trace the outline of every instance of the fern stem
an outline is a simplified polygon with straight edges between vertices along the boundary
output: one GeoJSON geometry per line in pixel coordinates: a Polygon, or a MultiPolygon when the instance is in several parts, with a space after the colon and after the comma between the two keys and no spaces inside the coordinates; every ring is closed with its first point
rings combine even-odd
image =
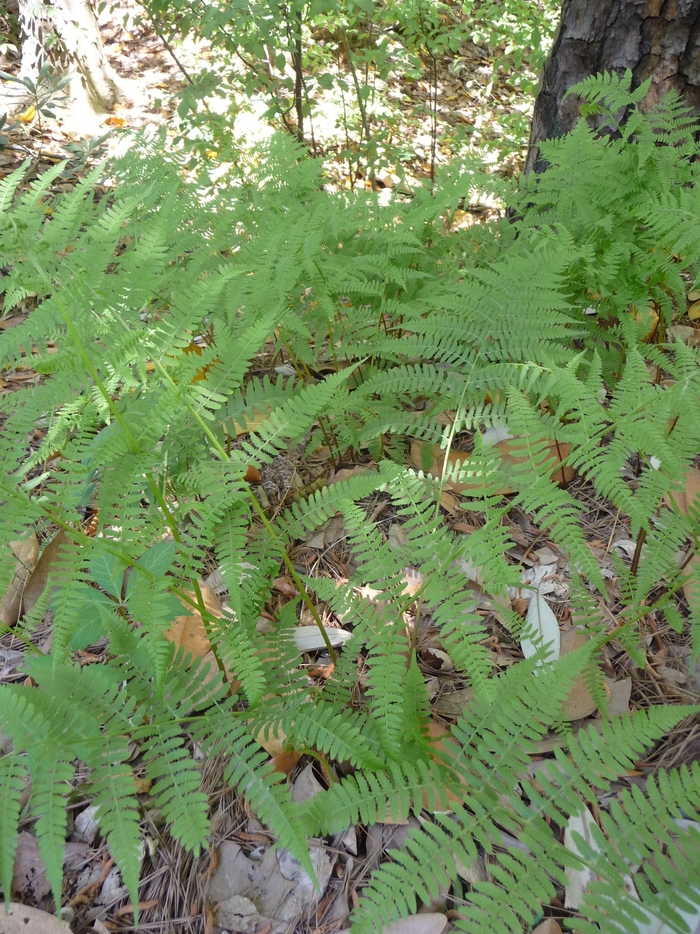
{"type": "Polygon", "coordinates": [[[313,618],[318,628],[334,665],[338,662],[337,655],[330,641],[325,628],[311,599],[306,588],[300,578],[282,542],[267,517],[261,504],[250,488],[249,493],[252,504],[268,533],[282,545],[281,553],[282,559],[299,591],[303,601],[313,618]]]}
{"type": "MultiPolygon", "coordinates": [[[[143,453],[140,446],[106,388],[93,364],[65,306],[57,297],[56,303],[84,363],[110,410],[122,428],[135,454],[143,453]]],[[[157,483],[152,471],[148,471],[145,475],[172,534],[175,541],[181,545],[182,540],[176,520],[168,506],[163,493],[157,483]]],[[[211,632],[210,624],[213,618],[206,609],[198,579],[193,576],[190,580],[196,596],[197,606],[209,638],[211,632]]],[[[228,685],[225,667],[215,644],[210,638],[211,648],[218,668],[228,685]]]]}
{"type": "MultiPolygon", "coordinates": [[[[251,503],[268,533],[281,547],[281,557],[301,596],[304,603],[311,614],[320,632],[333,664],[337,664],[337,655],[331,643],[316,609],[287,552],[284,544],[268,519],[262,506],[249,485],[247,493],[251,503]]],[[[225,462],[231,462],[230,458],[210,428],[190,403],[184,402],[185,406],[212,444],[220,458],[225,462]]],[[[198,609],[205,612],[197,582],[192,582],[196,584],[195,591],[198,597],[198,609]]],[[[156,360],[156,364],[166,378],[174,385],[174,382],[163,366],[156,360]]]]}

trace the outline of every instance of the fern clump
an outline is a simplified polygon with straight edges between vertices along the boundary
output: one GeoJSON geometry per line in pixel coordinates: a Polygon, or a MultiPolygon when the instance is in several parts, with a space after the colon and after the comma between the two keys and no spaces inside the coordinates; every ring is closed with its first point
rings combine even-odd
{"type": "MultiPolygon", "coordinates": [[[[0,193],[4,308],[35,292],[38,307],[3,338],[2,367],[32,366],[43,378],[30,390],[2,395],[2,549],[37,525],[61,530],[62,542],[43,601],[16,628],[30,646],[33,627],[49,605],[53,629],[51,651],[26,657],[32,684],[0,687],[0,727],[12,737],[14,750],[1,758],[0,883],[9,899],[23,777],[32,779],[30,811],[58,907],[67,798],[77,762],[89,769],[98,822],[136,904],[141,809],[129,763],[134,743],[172,835],[195,854],[208,845],[208,805],[192,750],[226,757],[226,776],[296,858],[310,869],[306,838],[386,815],[420,817],[404,851],[374,874],[353,917],[357,931],[371,930],[409,913],[484,851],[494,854],[491,882],[474,882],[459,911],[458,930],[518,931],[532,925],[572,867],[589,866],[598,876],[575,924],[582,930],[631,931],[654,916],[682,931],[673,889],[700,854],[698,833],[675,822],[699,809],[700,775],[696,768],[670,772],[618,797],[595,840],[573,853],[561,844],[563,828],[693,708],[662,706],[580,730],[535,781],[526,770],[541,738],[563,718],[570,688],[611,636],[590,612],[588,644],[552,664],[537,656],[495,676],[482,615],[466,586],[464,566],[478,566],[484,588],[497,595],[520,581],[506,554],[512,543],[503,519],[516,507],[531,516],[576,568],[582,605],[605,584],[583,533],[580,501],[554,479],[555,452],[628,520],[640,547],[633,566],[618,568],[626,601],[614,636],[635,649],[637,619],[653,610],[681,619],[672,599],[687,577],[675,554],[700,532],[700,514],[661,507],[700,448],[700,382],[696,350],[664,339],[700,257],[697,151],[686,116],[674,100],[648,116],[634,109],[638,98],[620,82],[587,87],[594,105],[631,113],[618,139],[599,139],[583,122],[569,137],[543,147],[552,169],[510,195],[519,219],[447,235],[445,219],[473,180],[473,168],[454,169],[437,192],[383,208],[372,195],[328,193],[291,143],[274,138],[252,177],[203,198],[183,181],[175,157],[144,145],[113,166],[108,194],[96,199],[93,176],[64,196],[50,195],[59,166],[19,193],[21,170],[3,181],[0,193]],[[416,602],[428,608],[443,645],[475,696],[441,745],[430,740],[430,701],[402,615],[416,602]],[[291,449],[313,452],[324,444],[338,461],[347,450],[363,451],[373,468],[269,510],[250,474],[291,449]],[[296,805],[255,738],[282,731],[290,746],[352,766],[348,775],[305,805],[296,805]],[[300,603],[318,619],[318,603],[353,629],[322,689],[301,675],[292,636],[300,603]],[[339,513],[357,564],[346,587],[306,573],[289,558],[290,546],[339,513]],[[166,638],[184,606],[202,617],[215,662],[192,662],[166,638]],[[455,468],[406,467],[406,437],[450,452],[459,433],[468,433],[474,447],[455,468]],[[465,484],[465,505],[483,519],[479,532],[459,538],[441,521],[440,498],[448,480],[465,484]],[[364,502],[377,493],[389,499],[405,535],[394,548],[368,519],[364,502]],[[283,567],[300,591],[265,633],[256,624],[283,567]],[[230,598],[221,616],[207,608],[199,578],[215,563],[230,598]],[[513,438],[511,458],[487,443],[485,430],[506,424],[513,438]],[[75,653],[97,643],[107,646],[104,664],[80,667],[75,653]],[[652,302],[660,315],[652,344],[637,313],[652,302]],[[420,593],[406,594],[405,567],[420,573],[420,593]],[[27,432],[38,425],[44,438],[28,455],[27,432]],[[360,598],[366,586],[382,594],[379,602],[360,598]],[[97,516],[95,529],[83,525],[87,506],[97,516]],[[527,847],[502,846],[504,831],[527,847]],[[354,693],[361,660],[364,689],[354,693]]],[[[697,607],[688,618],[699,651],[697,607]]],[[[2,589],[14,570],[2,563],[2,589]]],[[[698,900],[685,886],[684,905],[698,900]]]]}

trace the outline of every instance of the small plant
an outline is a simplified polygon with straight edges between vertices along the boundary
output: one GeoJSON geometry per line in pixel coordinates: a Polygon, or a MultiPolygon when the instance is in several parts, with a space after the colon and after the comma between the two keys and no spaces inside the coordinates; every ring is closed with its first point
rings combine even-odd
{"type": "Polygon", "coordinates": [[[0,78],[22,88],[22,96],[27,105],[26,109],[15,118],[24,123],[31,123],[36,116],[40,121],[42,117],[56,118],[55,109],[65,106],[67,95],[66,88],[72,78],[72,74],[56,75],[49,62],[44,62],[35,81],[29,77],[18,77],[0,71],[0,78]]]}

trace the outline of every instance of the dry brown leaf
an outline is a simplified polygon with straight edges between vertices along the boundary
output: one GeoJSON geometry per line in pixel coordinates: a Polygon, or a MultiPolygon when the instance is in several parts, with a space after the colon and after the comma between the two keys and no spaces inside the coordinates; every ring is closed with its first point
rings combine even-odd
{"type": "Polygon", "coordinates": [[[9,546],[16,559],[15,572],[5,594],[0,602],[0,623],[6,626],[13,626],[19,618],[22,606],[22,600],[26,585],[37,563],[39,555],[39,543],[36,535],[33,533],[27,537],[19,541],[10,542],[9,546]]]}
{"type": "Polygon", "coordinates": [[[288,736],[278,727],[274,729],[270,729],[266,732],[264,727],[253,737],[270,755],[274,770],[288,775],[297,763],[301,757],[302,753],[296,750],[284,748],[288,736]]]}
{"type": "Polygon", "coordinates": [[[470,686],[462,689],[447,693],[442,694],[433,704],[433,709],[442,716],[449,718],[458,718],[462,712],[474,699],[474,690],[470,686]]]}
{"type": "Polygon", "coordinates": [[[65,531],[60,530],[46,547],[40,557],[28,581],[24,591],[22,606],[22,612],[26,614],[30,613],[45,590],[49,575],[55,568],[61,552],[69,543],[69,539],[65,531]]]}
{"type": "MultiPolygon", "coordinates": [[[[582,674],[579,674],[573,685],[564,707],[564,712],[567,719],[576,720],[589,716],[597,710],[597,705],[586,685],[582,674]]],[[[566,655],[583,645],[587,640],[587,635],[579,630],[573,628],[561,634],[561,656],[566,655]]],[[[606,685],[606,690],[609,695],[609,689],[606,685]]]]}
{"type": "Polygon", "coordinates": [[[659,320],[659,315],[656,303],[652,301],[643,310],[636,307],[631,307],[630,312],[637,322],[641,324],[645,327],[645,333],[642,339],[644,343],[648,343],[652,338],[656,332],[659,320]]]}
{"type": "MultiPolygon", "coordinates": [[[[415,440],[411,442],[409,455],[412,466],[423,471],[423,459],[425,455],[428,463],[427,473],[435,478],[441,478],[443,471],[444,453],[438,444],[431,445],[426,442],[415,440]]],[[[519,438],[502,440],[493,446],[500,454],[504,462],[514,464],[524,463],[529,459],[518,454],[519,438]]],[[[448,480],[444,485],[444,489],[457,493],[479,490],[482,485],[475,481],[456,482],[448,480]]],[[[452,470],[459,465],[468,468],[469,453],[450,450],[447,455],[448,469],[452,470]]],[[[558,464],[570,454],[570,444],[557,444],[553,441],[549,443],[551,456],[558,464]]],[[[575,474],[572,468],[566,466],[553,469],[552,479],[561,485],[570,482],[575,474]]],[[[498,490],[501,495],[509,495],[516,491],[511,485],[498,490]]]]}
{"type": "MultiPolygon", "coordinates": [[[[183,648],[185,652],[195,657],[203,658],[211,651],[211,645],[207,635],[207,631],[200,612],[181,600],[191,614],[177,617],[164,636],[175,645],[176,649],[183,648]]],[[[200,585],[200,589],[205,608],[211,615],[220,618],[223,614],[221,606],[211,587],[202,581],[200,585]]],[[[184,591],[194,602],[197,598],[192,591],[184,591]]]]}
{"type": "Polygon", "coordinates": [[[547,918],[536,927],[532,932],[532,934],[562,934],[562,930],[557,921],[553,918],[547,918]]]}
{"type": "Polygon", "coordinates": [[[689,347],[697,347],[700,343],[700,329],[685,325],[672,325],[667,330],[667,339],[671,342],[679,339],[689,347]]]}
{"type": "MultiPolygon", "coordinates": [[[[697,584],[692,578],[683,585],[684,594],[690,609],[695,614],[700,613],[700,584],[697,584]]],[[[700,566],[700,555],[694,554],[685,568],[686,573],[690,574],[694,572],[697,575],[698,566],[700,566]]]]}
{"type": "Polygon", "coordinates": [[[233,421],[233,426],[237,437],[241,435],[255,431],[266,421],[269,416],[271,411],[270,407],[261,411],[256,409],[252,415],[242,416],[242,422],[233,421]]]}
{"type": "Polygon", "coordinates": [[[672,490],[666,495],[665,500],[667,505],[671,506],[671,497],[674,501],[683,515],[687,515],[692,504],[696,509],[700,508],[700,469],[691,466],[686,468],[684,490],[672,490]]]}
{"type": "Polygon", "coordinates": [[[456,496],[451,491],[443,490],[440,496],[440,505],[451,515],[456,515],[460,513],[459,502],[456,496]]]}
{"type": "Polygon", "coordinates": [[[261,474],[258,468],[248,464],[244,478],[245,482],[252,483],[260,483],[262,479],[261,474]]]}
{"type": "Polygon", "coordinates": [[[696,509],[700,508],[700,469],[693,467],[688,467],[686,470],[685,495],[686,505],[686,510],[689,512],[692,506],[696,509]]]}
{"type": "Polygon", "coordinates": [[[328,487],[330,487],[337,483],[351,478],[352,477],[370,472],[376,472],[376,467],[365,465],[359,465],[352,468],[344,468],[337,471],[328,483],[328,487]]]}
{"type": "Polygon", "coordinates": [[[291,598],[298,596],[298,591],[290,577],[277,577],[273,582],[273,588],[284,596],[291,598]]]}

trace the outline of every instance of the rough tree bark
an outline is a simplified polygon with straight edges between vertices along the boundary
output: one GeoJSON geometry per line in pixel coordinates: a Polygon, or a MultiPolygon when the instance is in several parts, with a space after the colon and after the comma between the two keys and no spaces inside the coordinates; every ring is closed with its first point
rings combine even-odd
{"type": "Polygon", "coordinates": [[[105,55],[95,14],[88,0],[19,0],[19,18],[22,42],[20,76],[36,81],[43,63],[48,60],[60,75],[76,70],[76,78],[70,92],[73,97],[85,97],[96,112],[110,111],[116,103],[125,100],[126,95],[105,55]]]}
{"type": "Polygon", "coordinates": [[[544,72],[535,106],[525,171],[542,171],[547,164],[539,158],[539,141],[564,135],[573,128],[579,117],[579,100],[573,95],[564,99],[567,89],[587,77],[607,71],[621,75],[629,68],[633,74],[633,88],[651,77],[651,86],[642,104],[642,109],[650,109],[668,90],[675,89],[683,95],[686,102],[700,113],[700,0],[564,0],[560,24],[544,72]]]}

